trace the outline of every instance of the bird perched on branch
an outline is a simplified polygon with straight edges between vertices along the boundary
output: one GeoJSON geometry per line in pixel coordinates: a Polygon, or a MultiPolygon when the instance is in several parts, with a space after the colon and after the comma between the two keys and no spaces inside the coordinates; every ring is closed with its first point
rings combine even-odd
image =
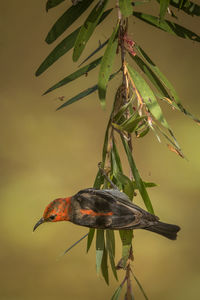
{"type": "Polygon", "coordinates": [[[127,195],[116,189],[110,189],[98,190],[93,188],[89,188],[80,191],[72,197],[54,199],[46,208],[42,217],[36,224],[33,230],[43,223],[46,222],[69,221],[75,224],[92,228],[117,230],[122,229],[143,229],[157,233],[166,237],[172,240],[175,240],[177,236],[177,232],[180,230],[180,226],[160,222],[158,217],[144,210],[131,202],[127,195]]]}

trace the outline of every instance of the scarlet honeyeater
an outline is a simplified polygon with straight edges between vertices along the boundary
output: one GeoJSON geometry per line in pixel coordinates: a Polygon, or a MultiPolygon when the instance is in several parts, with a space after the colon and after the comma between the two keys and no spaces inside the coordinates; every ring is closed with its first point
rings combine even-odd
{"type": "Polygon", "coordinates": [[[42,223],[46,222],[69,221],[77,225],[100,229],[111,229],[115,230],[124,229],[145,229],[162,235],[172,240],[175,240],[177,236],[177,232],[180,230],[180,226],[160,222],[158,217],[144,210],[131,202],[127,195],[115,189],[110,189],[98,190],[93,188],[89,188],[80,191],[72,197],[54,199],[46,208],[42,218],[35,224],[33,231],[42,223]]]}

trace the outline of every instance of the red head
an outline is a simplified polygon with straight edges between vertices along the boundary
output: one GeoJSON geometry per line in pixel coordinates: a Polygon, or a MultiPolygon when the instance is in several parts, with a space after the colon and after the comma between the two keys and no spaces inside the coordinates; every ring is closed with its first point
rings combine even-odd
{"type": "Polygon", "coordinates": [[[69,215],[68,215],[70,204],[70,199],[72,198],[68,197],[70,198],[59,198],[52,201],[46,208],[43,214],[43,217],[38,221],[34,227],[33,231],[41,224],[45,222],[50,222],[65,221],[63,220],[68,221],[69,219],[69,215]]]}

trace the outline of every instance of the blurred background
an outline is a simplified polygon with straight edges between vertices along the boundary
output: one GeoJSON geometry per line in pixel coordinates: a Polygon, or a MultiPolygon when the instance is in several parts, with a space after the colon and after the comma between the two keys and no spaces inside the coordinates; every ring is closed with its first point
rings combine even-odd
{"type": "MultiPolygon", "coordinates": [[[[88,76],[45,96],[41,96],[45,90],[75,70],[78,64],[71,64],[71,51],[37,79],[34,74],[39,65],[54,47],[56,43],[50,46],[44,42],[46,35],[55,21],[71,3],[67,1],[46,13],[45,8],[46,1],[9,0],[1,2],[0,22],[1,26],[0,56],[1,62],[1,82],[0,86],[1,108],[0,112],[1,148],[0,152],[1,168],[1,187],[0,266],[0,299],[6,300],[41,299],[109,299],[118,285],[111,276],[110,288],[106,286],[101,276],[97,278],[95,270],[95,245],[86,255],[86,239],[65,256],[60,256],[65,249],[87,232],[87,228],[82,228],[66,222],[42,225],[33,235],[32,228],[41,216],[46,205],[55,198],[73,195],[80,189],[92,186],[97,170],[97,165],[100,160],[104,133],[115,91],[120,82],[120,76],[113,80],[108,90],[106,111],[102,111],[96,93],[56,113],[55,109],[62,103],[58,98],[64,96],[66,100],[94,83],[97,77],[97,70],[91,71],[88,76]]],[[[156,182],[159,186],[149,190],[156,214],[164,221],[180,225],[182,229],[176,242],[172,242],[159,236],[141,230],[135,232],[134,247],[135,260],[133,266],[135,272],[150,299],[174,300],[199,299],[200,266],[199,253],[200,237],[199,233],[200,189],[199,181],[200,171],[200,128],[195,122],[178,112],[170,110],[164,105],[163,110],[188,160],[182,159],[167,149],[165,143],[159,144],[152,133],[142,140],[133,140],[135,160],[144,180],[156,182]]],[[[129,30],[130,36],[141,45],[175,86],[184,106],[198,117],[200,116],[199,88],[200,69],[199,44],[188,40],[177,38],[133,19],[130,23],[129,30]]],[[[116,11],[96,32],[97,38],[92,38],[81,58],[98,46],[98,40],[104,41],[111,34],[116,14],[116,11]]],[[[193,18],[180,13],[180,23],[199,34],[200,23],[198,18],[193,18]]],[[[135,299],[144,299],[134,281],[135,299]]],[[[117,234],[117,258],[120,258],[121,245],[117,234]]],[[[68,34],[80,25],[76,23],[68,30],[68,34]]],[[[136,203],[143,206],[140,196],[137,196],[136,203]]],[[[155,2],[154,14],[158,13],[158,7],[155,2]]],[[[120,278],[124,276],[121,270],[120,278]]]]}

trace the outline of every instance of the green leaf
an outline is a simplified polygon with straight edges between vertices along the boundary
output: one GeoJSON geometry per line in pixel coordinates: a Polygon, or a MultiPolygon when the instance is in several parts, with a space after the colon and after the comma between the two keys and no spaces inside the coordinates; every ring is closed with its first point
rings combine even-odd
{"type": "Polygon", "coordinates": [[[193,119],[195,122],[200,123],[200,120],[195,117],[182,106],[180,99],[175,89],[171,83],[159,69],[155,64],[150,58],[147,54],[140,46],[136,45],[135,46],[137,50],[138,50],[140,54],[146,61],[148,65],[151,69],[158,77],[159,79],[169,91],[171,93],[172,97],[168,96],[164,94],[164,95],[167,99],[170,104],[177,109],[178,109],[186,115],[193,119]],[[172,98],[172,101],[169,100],[172,98]]]}
{"type": "Polygon", "coordinates": [[[109,281],[108,268],[108,264],[107,259],[108,261],[108,256],[106,248],[104,248],[102,261],[101,265],[101,269],[103,277],[104,277],[105,281],[107,284],[108,285],[109,285],[109,281]]]}
{"type": "Polygon", "coordinates": [[[179,37],[189,39],[198,42],[200,42],[200,36],[193,32],[181,26],[176,23],[171,22],[167,20],[162,20],[164,21],[160,22],[159,18],[158,18],[154,16],[138,12],[133,12],[133,15],[143,21],[166,32],[179,36],[179,37]]]}
{"type": "Polygon", "coordinates": [[[90,248],[94,237],[95,229],[94,228],[90,228],[89,230],[87,242],[87,252],[88,252],[90,248]]]}
{"type": "Polygon", "coordinates": [[[130,251],[132,244],[133,234],[133,230],[119,230],[120,237],[122,242],[122,258],[120,264],[124,269],[125,269],[127,261],[130,255],[130,251]]]}
{"type": "Polygon", "coordinates": [[[119,0],[119,4],[120,10],[121,12],[124,17],[128,17],[132,14],[133,10],[132,3],[131,5],[131,0],[119,0]]]}
{"type": "Polygon", "coordinates": [[[138,131],[134,133],[136,133],[136,137],[138,138],[142,138],[143,137],[149,132],[150,128],[148,125],[146,128],[138,132],[138,131]]]}
{"type": "Polygon", "coordinates": [[[112,297],[111,300],[118,300],[122,289],[122,286],[120,285],[115,292],[112,297]]]}
{"type": "Polygon", "coordinates": [[[109,256],[111,268],[112,268],[113,274],[116,279],[117,280],[118,280],[117,271],[116,272],[115,261],[115,242],[114,231],[112,230],[106,230],[106,245],[109,256]]]}
{"type": "Polygon", "coordinates": [[[159,17],[160,15],[160,20],[163,21],[166,13],[167,11],[167,9],[169,5],[170,0],[160,0],[160,13],[159,17]]]}
{"type": "MultiPolygon", "coordinates": [[[[36,72],[36,74],[34,75],[38,76],[41,74],[55,62],[62,56],[68,52],[74,45],[79,32],[81,27],[79,27],[68,36],[56,46],[53,50],[42,63],[36,72]]],[[[109,9],[104,12],[99,21],[98,25],[109,15],[112,10],[113,9],[109,9]]]]}
{"type": "MultiPolygon", "coordinates": [[[[84,23],[81,27],[80,31],[77,37],[74,48],[73,57],[73,61],[77,61],[78,60],[86,45],[88,41],[96,27],[103,13],[105,8],[108,1],[109,0],[104,0],[102,1],[97,3],[84,23]]],[[[84,3],[86,1],[84,1],[80,3],[84,3]]]]}
{"type": "Polygon", "coordinates": [[[129,199],[131,200],[133,199],[134,191],[134,187],[133,183],[127,176],[122,173],[119,172],[115,175],[117,179],[122,185],[123,183],[123,192],[128,195],[129,199]]]}
{"type": "Polygon", "coordinates": [[[79,67],[92,57],[94,55],[98,52],[107,44],[109,40],[107,39],[104,43],[99,45],[89,56],[88,55],[86,59],[84,59],[84,60],[79,66],[79,67]]]}
{"type": "Polygon", "coordinates": [[[165,97],[170,98],[170,96],[166,89],[162,83],[158,76],[156,76],[154,72],[151,69],[138,55],[134,56],[133,56],[129,53],[132,58],[140,68],[145,74],[151,82],[161,94],[162,95],[165,97]]]}
{"type": "Polygon", "coordinates": [[[105,104],[106,90],[108,82],[112,69],[112,67],[116,53],[118,42],[118,34],[119,24],[118,22],[110,38],[102,60],[100,69],[99,74],[98,86],[99,98],[101,102],[102,107],[105,107],[105,104]]]}
{"type": "Polygon", "coordinates": [[[96,268],[97,274],[99,274],[101,267],[102,260],[103,256],[104,246],[105,245],[104,240],[104,230],[100,229],[97,229],[96,244],[96,268]]]}
{"type": "MultiPolygon", "coordinates": [[[[180,0],[170,0],[170,5],[182,10],[184,12],[187,14],[188,14],[192,16],[200,16],[200,5],[197,4],[191,1],[182,1],[184,2],[180,8],[180,0]]],[[[158,0],[156,1],[160,2],[160,0],[158,0]]]]}
{"type": "MultiPolygon", "coordinates": [[[[158,185],[152,182],[144,182],[143,180],[144,186],[148,188],[149,187],[154,187],[158,185]]],[[[134,189],[139,189],[136,182],[134,181],[132,181],[132,186],[133,184],[134,189]]]]}
{"type": "Polygon", "coordinates": [[[48,44],[52,43],[53,42],[67,29],[78,19],[87,8],[91,5],[94,0],[83,0],[85,1],[78,2],[78,4],[74,6],[73,4],[56,22],[52,27],[47,36],[45,40],[48,44]]]}
{"type": "Polygon", "coordinates": [[[131,66],[127,65],[128,71],[135,87],[138,91],[144,103],[145,103],[149,110],[156,120],[158,120],[165,128],[169,129],[169,126],[166,120],[163,115],[160,105],[159,105],[155,96],[153,92],[150,88],[148,84],[146,82],[140,75],[137,71],[132,68],[131,66]]]}
{"type": "MultiPolygon", "coordinates": [[[[85,97],[96,91],[98,87],[99,86],[95,85],[87,89],[73,97],[68,100],[56,109],[57,110],[59,110],[63,108],[64,107],[76,102],[85,97]]],[[[117,71],[111,75],[109,80],[111,80],[118,74],[120,70],[117,71]]]]}
{"type": "Polygon", "coordinates": [[[64,1],[66,0],[48,0],[46,4],[46,10],[48,13],[48,10],[54,7],[55,7],[64,1]]]}
{"type": "Polygon", "coordinates": [[[145,300],[149,300],[149,299],[146,294],[141,284],[137,278],[134,274],[132,271],[132,273],[134,278],[137,284],[143,295],[145,299],[145,300]]]}
{"type": "Polygon", "coordinates": [[[56,61],[62,56],[68,52],[74,45],[76,38],[80,29],[80,27],[74,31],[62,41],[55,47],[41,64],[34,75],[38,76],[40,75],[47,69],[56,61]]]}
{"type": "Polygon", "coordinates": [[[46,91],[45,92],[43,95],[44,95],[52,91],[69,83],[74,80],[75,80],[80,77],[84,75],[95,68],[100,64],[102,57],[100,57],[94,61],[69,75],[54,85],[46,91]]]}
{"type": "Polygon", "coordinates": [[[98,87],[96,86],[98,85],[95,85],[87,89],[73,97],[68,100],[56,109],[57,110],[59,110],[71,104],[76,102],[85,97],[91,94],[96,91],[98,87]]]}
{"type": "Polygon", "coordinates": [[[120,129],[126,131],[130,133],[134,132],[140,123],[144,123],[147,119],[147,116],[135,117],[138,115],[133,115],[123,123],[117,127],[120,129]]]}
{"type": "Polygon", "coordinates": [[[114,176],[115,175],[119,172],[123,172],[122,170],[122,166],[119,154],[117,149],[116,144],[114,140],[114,138],[112,142],[112,147],[111,156],[113,168],[112,167],[113,171],[114,176]]]}
{"type": "Polygon", "coordinates": [[[154,214],[154,211],[152,206],[151,201],[145,187],[145,185],[141,178],[132,156],[132,154],[129,148],[129,146],[126,140],[121,136],[122,142],[127,156],[130,167],[134,177],[139,190],[145,205],[147,209],[150,213],[154,214]]]}

